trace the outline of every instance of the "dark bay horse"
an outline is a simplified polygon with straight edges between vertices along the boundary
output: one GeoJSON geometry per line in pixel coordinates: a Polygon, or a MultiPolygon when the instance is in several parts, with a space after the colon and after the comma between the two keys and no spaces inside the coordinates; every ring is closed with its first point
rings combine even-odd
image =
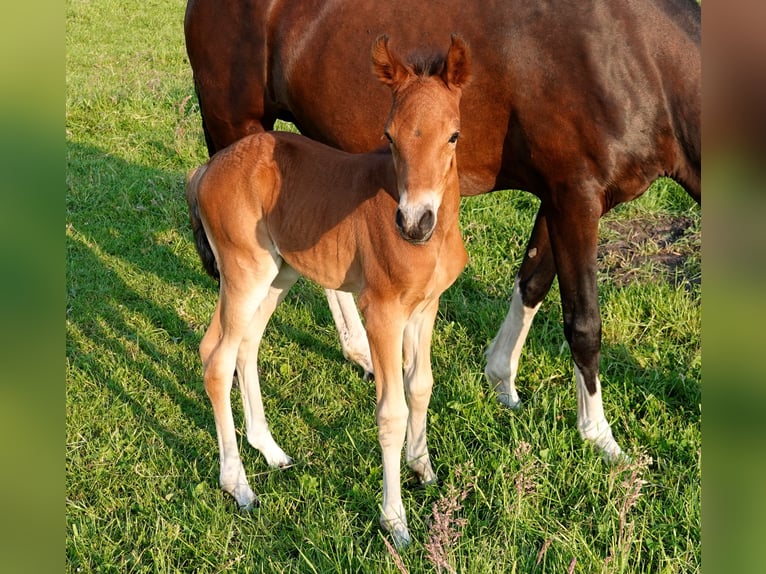
{"type": "MultiPolygon", "coordinates": [[[[510,311],[487,354],[486,375],[496,388],[501,401],[514,408],[520,404],[515,385],[520,352],[535,313],[557,275],[560,287],[565,335],[573,356],[578,398],[578,427],[582,436],[596,444],[610,460],[621,455],[603,411],[599,378],[601,323],[597,292],[597,238],[599,218],[614,206],[640,196],[658,176],[671,176],[699,202],[701,198],[701,126],[700,6],[693,0],[581,0],[574,2],[545,2],[538,0],[471,2],[461,0],[380,2],[376,0],[189,0],[185,22],[186,45],[199,98],[206,141],[211,154],[245,135],[271,128],[277,118],[293,121],[304,135],[348,151],[366,151],[378,147],[389,104],[387,92],[369,76],[368,47],[376,36],[386,31],[405,50],[441,42],[456,30],[471,47],[475,80],[463,93],[461,108],[463,128],[458,154],[461,195],[469,196],[506,188],[527,190],[542,200],[513,289],[510,311]]],[[[370,370],[369,354],[351,296],[327,292],[346,356],[370,370]]]]}
{"type": "Polygon", "coordinates": [[[393,103],[385,131],[391,148],[354,156],[295,134],[276,132],[251,134],[214,155],[208,163],[189,174],[186,196],[199,255],[208,271],[219,270],[220,296],[210,325],[200,345],[205,387],[213,406],[220,453],[220,485],[244,508],[258,502],[248,483],[239,455],[230,399],[233,374],[237,371],[244,404],[248,442],[262,452],[271,466],[283,466],[292,462],[274,440],[266,424],[258,377],[257,356],[261,338],[270,317],[300,273],[327,288],[356,291],[367,331],[376,377],[377,417],[384,472],[381,522],[400,547],[410,542],[400,488],[400,458],[406,435],[406,461],[424,483],[435,479],[426,444],[426,414],[433,383],[430,359],[432,331],[441,293],[454,282],[468,259],[457,222],[460,198],[455,146],[460,132],[459,100],[470,71],[469,53],[463,40],[454,36],[446,56],[403,64],[390,50],[384,36],[373,45],[373,62],[378,79],[392,89],[393,103]]]}

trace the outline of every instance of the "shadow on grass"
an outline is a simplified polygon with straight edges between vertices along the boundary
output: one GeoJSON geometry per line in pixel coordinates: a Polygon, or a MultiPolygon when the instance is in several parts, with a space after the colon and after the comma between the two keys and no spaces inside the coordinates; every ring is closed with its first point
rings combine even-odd
{"type": "MultiPolygon", "coordinates": [[[[128,406],[138,420],[149,427],[172,449],[214,464],[216,456],[191,450],[184,437],[171,430],[154,411],[156,406],[134,384],[130,386],[114,372],[114,361],[153,386],[154,390],[170,398],[179,408],[188,423],[215,435],[212,413],[203,387],[200,367],[190,373],[180,354],[195,354],[209,317],[205,316],[199,322],[183,311],[189,300],[169,301],[161,292],[166,289],[199,294],[208,299],[211,312],[217,293],[217,284],[205,275],[195,253],[189,258],[189,249],[179,249],[167,236],[169,232],[177,232],[192,244],[184,197],[184,175],[132,164],[94,147],[67,142],[67,356],[71,365],[108,390],[116,400],[128,406]]],[[[276,315],[267,329],[278,331],[329,360],[344,361],[339,347],[328,346],[310,333],[282,323],[276,315]]]]}

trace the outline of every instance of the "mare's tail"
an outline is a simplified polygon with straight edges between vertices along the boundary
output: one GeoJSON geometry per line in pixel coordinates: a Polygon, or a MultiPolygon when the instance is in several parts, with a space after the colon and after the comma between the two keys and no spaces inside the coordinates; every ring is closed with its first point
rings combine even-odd
{"type": "Polygon", "coordinates": [[[187,178],[186,195],[186,199],[189,211],[190,221],[194,237],[196,249],[206,272],[215,279],[220,280],[220,275],[216,259],[206,234],[199,214],[198,201],[198,193],[199,183],[203,174],[207,168],[206,164],[190,172],[187,178]]]}

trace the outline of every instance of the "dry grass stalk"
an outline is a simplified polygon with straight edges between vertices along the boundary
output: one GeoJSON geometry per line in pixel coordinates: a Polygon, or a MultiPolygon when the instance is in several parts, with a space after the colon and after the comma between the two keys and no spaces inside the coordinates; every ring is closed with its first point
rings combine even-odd
{"type": "Polygon", "coordinates": [[[613,472],[611,478],[612,483],[619,474],[629,470],[628,474],[620,483],[616,499],[618,511],[618,529],[616,547],[612,549],[612,554],[605,559],[604,567],[619,556],[623,562],[627,559],[633,544],[635,524],[627,521],[630,512],[636,505],[642,493],[642,489],[648,482],[642,477],[654,460],[643,452],[634,460],[625,465],[618,466],[613,472]]]}
{"type": "Polygon", "coordinates": [[[535,564],[536,567],[539,566],[542,561],[544,556],[551,544],[554,538],[549,538],[545,540],[543,545],[538,553],[535,564]]]}
{"type": "Polygon", "coordinates": [[[386,536],[382,536],[383,540],[390,555],[392,556],[394,563],[399,571],[403,574],[410,574],[404,565],[401,557],[397,551],[394,547],[388,540],[386,536]]]}
{"type": "Polygon", "coordinates": [[[450,551],[462,534],[462,530],[468,520],[456,516],[463,507],[462,503],[471,491],[475,483],[474,465],[470,462],[456,467],[455,472],[456,481],[463,481],[463,487],[459,488],[453,484],[447,485],[445,493],[432,505],[432,516],[429,526],[429,540],[425,545],[429,561],[433,564],[439,573],[446,571],[454,574],[456,570],[449,560],[450,551]]]}

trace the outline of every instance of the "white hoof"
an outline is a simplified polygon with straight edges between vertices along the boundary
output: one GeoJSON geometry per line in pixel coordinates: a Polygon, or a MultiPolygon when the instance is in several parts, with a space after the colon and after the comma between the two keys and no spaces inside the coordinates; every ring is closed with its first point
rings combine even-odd
{"type": "Polygon", "coordinates": [[[221,485],[222,489],[233,497],[242,511],[249,511],[256,507],[258,507],[260,503],[258,498],[247,483],[244,484],[240,483],[233,487],[229,487],[221,485]]]}
{"type": "Polygon", "coordinates": [[[274,440],[268,429],[259,428],[259,430],[248,431],[248,441],[250,445],[260,451],[266,459],[268,465],[273,468],[281,468],[292,465],[293,461],[279,446],[274,440]]]}
{"type": "Polygon", "coordinates": [[[268,465],[273,468],[284,468],[293,465],[293,459],[286,454],[282,449],[275,445],[275,448],[267,451],[263,450],[262,451],[266,459],[268,465]]]}
{"type": "Polygon", "coordinates": [[[411,538],[405,522],[400,519],[388,520],[384,517],[381,517],[380,523],[382,528],[390,533],[393,540],[394,545],[397,550],[405,548],[411,544],[411,538]]]}
{"type": "Polygon", "coordinates": [[[502,392],[498,390],[497,393],[497,397],[499,402],[510,409],[517,410],[521,407],[521,403],[520,399],[515,391],[511,393],[502,392]]]}
{"type": "Polygon", "coordinates": [[[495,374],[488,364],[484,372],[486,378],[494,388],[499,402],[505,406],[512,409],[518,409],[522,405],[514,384],[504,377],[495,374]]]}
{"type": "Polygon", "coordinates": [[[621,462],[629,462],[630,458],[624,453],[619,445],[614,438],[611,428],[607,422],[603,421],[599,424],[595,424],[585,429],[579,429],[583,439],[593,444],[600,452],[605,461],[610,464],[617,464],[621,462]]]}
{"type": "Polygon", "coordinates": [[[428,484],[433,484],[437,482],[437,478],[435,472],[434,472],[428,456],[418,458],[408,462],[410,468],[418,478],[421,484],[427,485],[428,484]]]}
{"type": "Polygon", "coordinates": [[[362,368],[363,372],[363,380],[374,380],[374,371],[371,359],[369,353],[352,351],[347,353],[344,349],[344,355],[346,359],[362,368]]]}

